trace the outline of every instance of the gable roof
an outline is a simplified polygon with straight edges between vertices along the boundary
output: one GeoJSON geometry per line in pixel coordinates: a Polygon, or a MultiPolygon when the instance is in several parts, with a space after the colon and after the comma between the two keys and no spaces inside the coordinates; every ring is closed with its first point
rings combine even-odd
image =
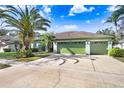
{"type": "Polygon", "coordinates": [[[101,38],[109,39],[107,38],[112,38],[112,36],[104,35],[102,35],[94,33],[83,31],[67,31],[69,32],[65,32],[57,33],[55,35],[55,39],[57,40],[70,39],[88,39],[92,38],[91,39],[93,38],[98,39],[96,38],[100,39],[99,38],[103,39],[101,38]]]}

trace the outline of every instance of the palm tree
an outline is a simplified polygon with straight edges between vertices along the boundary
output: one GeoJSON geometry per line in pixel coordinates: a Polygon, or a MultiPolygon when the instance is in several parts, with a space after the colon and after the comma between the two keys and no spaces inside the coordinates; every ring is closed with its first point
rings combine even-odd
{"type": "Polygon", "coordinates": [[[48,50],[48,52],[50,52],[52,47],[52,43],[54,39],[54,37],[53,33],[48,32],[44,34],[41,36],[41,41],[42,45],[46,46],[48,50]]]}
{"type": "Polygon", "coordinates": [[[107,35],[112,36],[112,40],[113,44],[112,42],[113,45],[118,44],[118,39],[115,34],[115,32],[111,29],[113,28],[105,28],[107,29],[103,29],[96,32],[98,34],[107,35]]]}
{"type": "Polygon", "coordinates": [[[116,8],[116,10],[112,13],[111,18],[110,16],[106,22],[114,23],[115,27],[116,27],[116,31],[120,39],[120,34],[122,33],[118,31],[117,28],[118,24],[117,23],[118,21],[124,19],[124,5],[117,5],[116,8]]]}
{"type": "Polygon", "coordinates": [[[117,28],[118,24],[117,25],[118,16],[114,15],[110,16],[112,17],[108,17],[108,20],[107,18],[106,23],[110,23],[114,24],[116,30],[117,32],[117,28]]]}
{"type": "Polygon", "coordinates": [[[32,7],[32,8],[26,5],[25,4],[24,9],[19,6],[16,7],[12,6],[9,5],[9,7],[7,4],[6,9],[7,10],[0,10],[0,18],[4,19],[6,21],[3,21],[7,24],[6,27],[10,26],[13,27],[17,28],[19,31],[19,37],[21,41],[23,46],[23,50],[28,50],[30,47],[30,45],[32,41],[34,38],[34,34],[35,34],[34,30],[44,30],[46,31],[48,26],[49,28],[50,26],[50,21],[46,19],[41,16],[40,17],[39,10],[34,7],[32,7]]]}

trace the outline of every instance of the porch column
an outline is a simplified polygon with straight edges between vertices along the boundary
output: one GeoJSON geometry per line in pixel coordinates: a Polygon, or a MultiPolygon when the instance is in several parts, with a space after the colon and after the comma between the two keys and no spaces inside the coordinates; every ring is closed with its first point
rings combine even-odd
{"type": "Polygon", "coordinates": [[[33,48],[33,43],[31,43],[31,48],[33,48]]]}
{"type": "Polygon", "coordinates": [[[56,53],[57,53],[57,42],[53,42],[53,52],[56,53]]]}
{"type": "Polygon", "coordinates": [[[37,42],[36,44],[36,48],[39,48],[39,43],[37,42]]]}
{"type": "Polygon", "coordinates": [[[112,48],[112,41],[108,41],[108,50],[112,48]]]}
{"type": "Polygon", "coordinates": [[[86,41],[86,49],[85,50],[86,54],[90,54],[90,41],[86,41]]]}

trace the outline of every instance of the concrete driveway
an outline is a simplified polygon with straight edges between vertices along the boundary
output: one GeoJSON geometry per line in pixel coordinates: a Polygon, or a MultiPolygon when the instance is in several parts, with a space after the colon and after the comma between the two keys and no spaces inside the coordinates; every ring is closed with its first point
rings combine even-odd
{"type": "Polygon", "coordinates": [[[45,87],[52,88],[50,87],[71,88],[75,87],[73,88],[79,87],[77,88],[86,87],[91,87],[89,88],[98,87],[124,87],[124,63],[122,63],[108,56],[102,55],[97,55],[89,57],[87,56],[51,56],[46,58],[40,59],[34,62],[26,63],[17,65],[13,65],[12,67],[0,70],[0,87],[12,87],[10,88],[16,87],[27,88],[27,87],[31,88],[40,87],[45,87]]]}

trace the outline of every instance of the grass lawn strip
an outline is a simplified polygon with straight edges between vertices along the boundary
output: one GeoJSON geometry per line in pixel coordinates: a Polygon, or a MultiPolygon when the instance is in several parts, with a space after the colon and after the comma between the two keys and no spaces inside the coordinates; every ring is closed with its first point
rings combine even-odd
{"type": "Polygon", "coordinates": [[[49,56],[49,53],[47,52],[40,52],[34,53],[35,56],[34,57],[22,58],[16,58],[16,52],[1,52],[0,54],[0,58],[3,59],[14,60],[23,62],[27,62],[36,60],[42,58],[49,56]]]}
{"type": "Polygon", "coordinates": [[[5,64],[1,64],[0,62],[0,69],[2,69],[6,68],[11,67],[11,65],[5,64]]]}
{"type": "Polygon", "coordinates": [[[116,59],[124,63],[124,57],[115,57],[116,59]]]}

